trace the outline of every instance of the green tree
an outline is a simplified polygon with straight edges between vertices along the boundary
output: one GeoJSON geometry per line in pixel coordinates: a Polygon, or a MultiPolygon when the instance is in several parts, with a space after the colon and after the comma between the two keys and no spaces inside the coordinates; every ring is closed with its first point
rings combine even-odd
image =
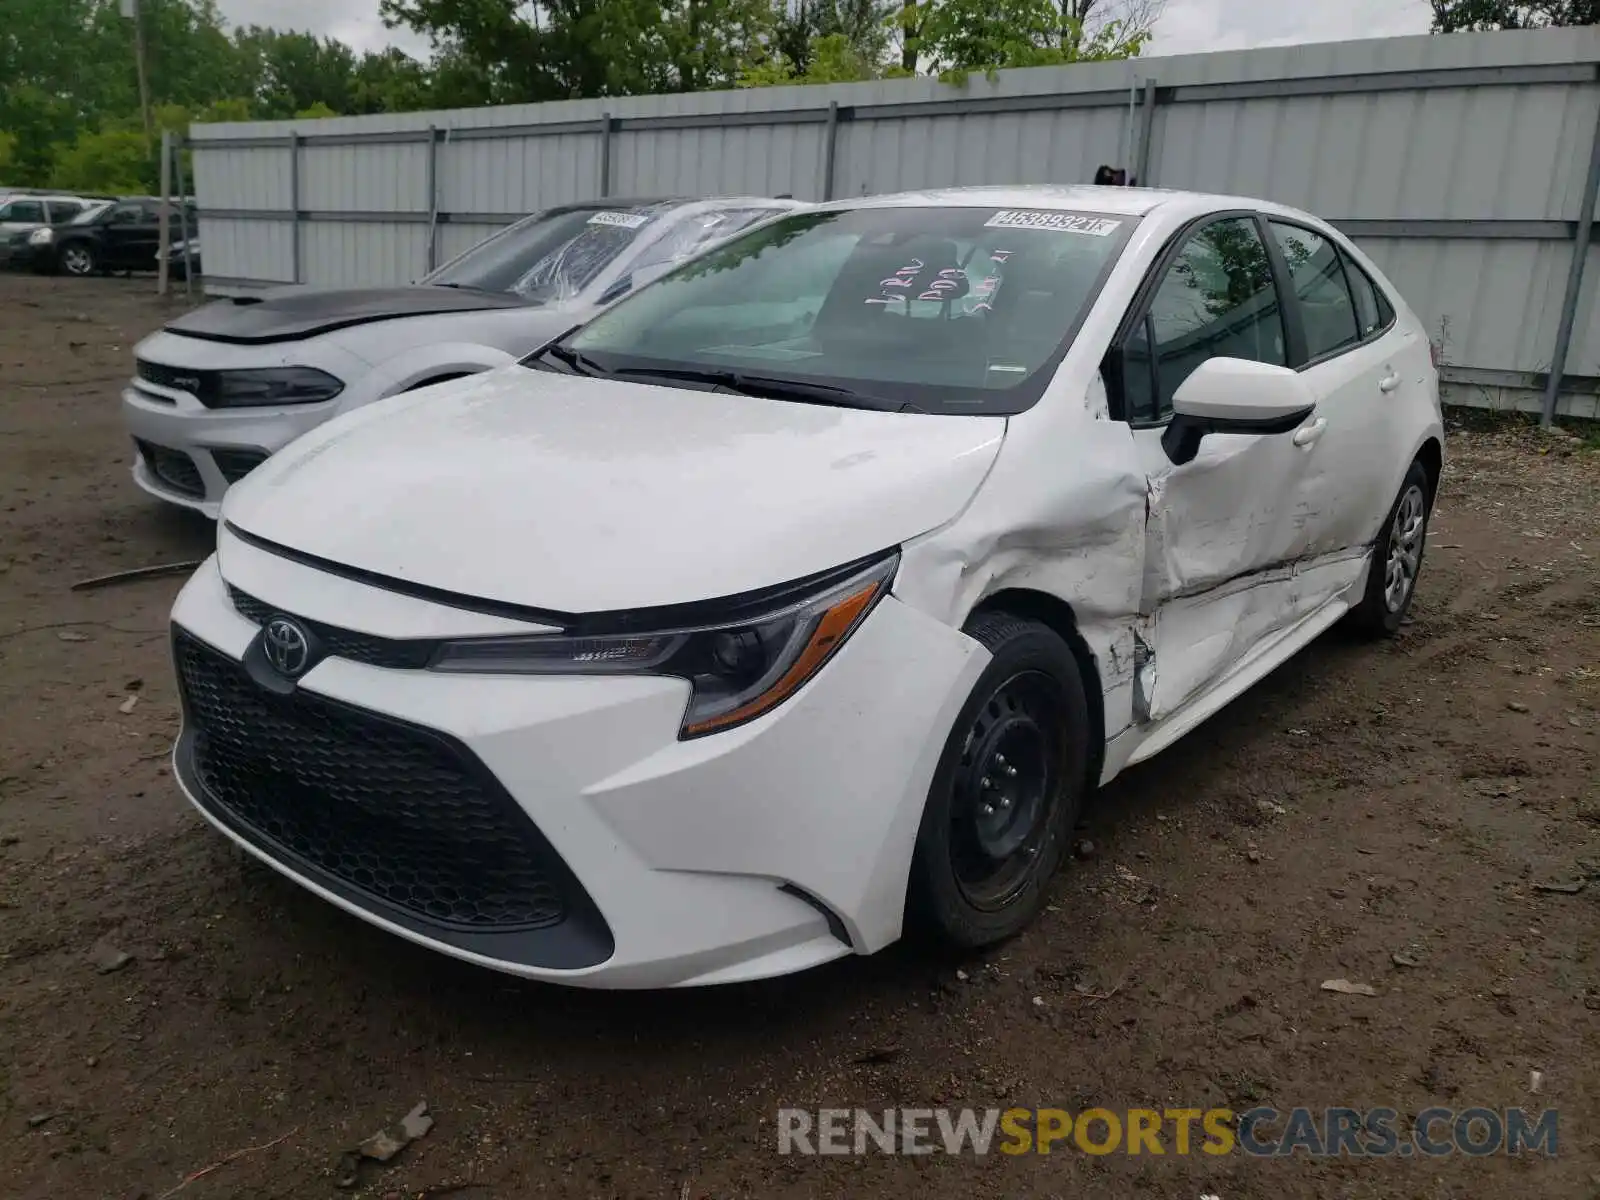
{"type": "Polygon", "coordinates": [[[340,42],[298,32],[285,32],[253,26],[235,32],[232,44],[258,114],[265,118],[285,118],[321,102],[336,112],[350,112],[354,104],[358,61],[352,49],[340,42]]]}
{"type": "Polygon", "coordinates": [[[319,100],[305,108],[297,111],[292,115],[297,119],[324,119],[340,115],[325,103],[319,100]]]}
{"type": "Polygon", "coordinates": [[[1600,25],[1600,0],[1536,0],[1526,3],[1517,3],[1510,0],[1431,0],[1434,32],[1529,29],[1556,26],[1600,25]]]}
{"type": "Polygon", "coordinates": [[[433,79],[426,66],[393,47],[364,55],[357,64],[352,78],[350,111],[358,114],[411,111],[428,108],[433,94],[433,79]]]}
{"type": "Polygon", "coordinates": [[[503,103],[695,90],[733,86],[746,66],[762,56],[778,20],[772,0],[541,0],[536,4],[518,0],[381,0],[381,11],[390,25],[404,25],[429,38],[437,55],[452,55],[483,70],[491,102],[503,103]]]}
{"type": "Polygon", "coordinates": [[[963,83],[972,70],[991,74],[1001,69],[1130,58],[1140,54],[1151,35],[1150,27],[1131,25],[1126,18],[1106,20],[1090,27],[1081,16],[1064,15],[1056,0],[927,0],[918,9],[918,55],[948,82],[963,83]]]}
{"type": "Polygon", "coordinates": [[[9,178],[12,170],[12,166],[16,143],[15,137],[8,133],[0,132],[0,181],[9,178]]]}
{"type": "Polygon", "coordinates": [[[771,33],[765,41],[765,51],[745,68],[740,86],[767,86],[777,83],[848,81],[875,78],[884,73],[889,47],[892,17],[898,10],[898,0],[797,0],[796,4],[778,3],[771,33]],[[813,70],[813,58],[826,55],[828,63],[813,70]]]}
{"type": "Polygon", "coordinates": [[[60,147],[73,139],[82,123],[74,105],[65,98],[30,83],[10,86],[0,93],[0,129],[14,140],[12,183],[30,186],[42,186],[47,183],[60,147]]]}
{"type": "Polygon", "coordinates": [[[231,97],[212,101],[191,118],[195,122],[240,122],[252,120],[254,115],[250,101],[242,97],[231,97]]]}
{"type": "Polygon", "coordinates": [[[58,157],[50,178],[50,186],[69,191],[131,193],[151,190],[153,164],[142,130],[135,127],[82,132],[58,157]]]}
{"type": "Polygon", "coordinates": [[[739,77],[738,86],[744,88],[790,85],[821,84],[864,81],[879,77],[883,69],[880,64],[866,58],[842,32],[812,38],[806,49],[802,66],[780,53],[745,69],[739,77]]]}

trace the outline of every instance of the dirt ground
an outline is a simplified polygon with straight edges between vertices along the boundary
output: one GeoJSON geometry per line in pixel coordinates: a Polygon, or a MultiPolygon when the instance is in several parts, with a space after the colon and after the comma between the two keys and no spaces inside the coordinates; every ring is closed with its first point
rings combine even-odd
{"type": "Polygon", "coordinates": [[[771,984],[674,994],[593,994],[525,984],[430,954],[341,914],[237,853],[184,805],[165,762],[179,720],[163,630],[176,579],[74,593],[73,581],[120,568],[203,556],[213,529],[144,498],[132,485],[116,405],[134,341],[163,318],[148,281],[0,278],[0,1195],[19,1198],[464,1197],[1158,1196],[1176,1198],[1587,1197],[1600,1192],[1600,784],[1600,452],[1530,432],[1455,433],[1413,621],[1394,643],[1372,648],[1332,633],[1181,744],[1106,790],[1081,833],[1093,849],[1058,879],[1050,909],[1030,933],[984,960],[947,963],[901,949],[771,984]],[[1557,1107],[1559,1156],[1333,1161],[1090,1155],[800,1159],[775,1153],[778,1107],[907,1105],[1092,1107],[1557,1107]],[[353,1191],[336,1189],[340,1153],[424,1100],[438,1123],[389,1165],[366,1164],[353,1191]],[[1332,994],[1318,985],[1337,976],[1372,984],[1374,996],[1332,994]]]}

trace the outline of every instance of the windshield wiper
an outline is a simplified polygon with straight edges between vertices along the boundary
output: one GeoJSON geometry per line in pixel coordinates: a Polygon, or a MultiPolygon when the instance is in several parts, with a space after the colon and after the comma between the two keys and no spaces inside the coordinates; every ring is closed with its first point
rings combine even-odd
{"type": "Polygon", "coordinates": [[[596,377],[604,376],[608,373],[595,361],[580,352],[559,344],[560,338],[532,355],[533,359],[553,358],[575,374],[596,377]]]}
{"type": "Polygon", "coordinates": [[[840,386],[752,375],[730,370],[713,369],[654,368],[618,368],[616,375],[705,383],[747,396],[795,401],[840,407],[878,410],[898,407],[880,398],[840,386]]]}

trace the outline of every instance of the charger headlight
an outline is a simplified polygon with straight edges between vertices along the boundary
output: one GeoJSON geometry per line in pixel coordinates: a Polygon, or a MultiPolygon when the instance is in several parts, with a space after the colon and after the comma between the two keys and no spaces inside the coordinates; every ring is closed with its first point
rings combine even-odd
{"type": "Polygon", "coordinates": [[[690,681],[692,691],[679,734],[688,739],[732,728],[770,712],[812,678],[859,626],[891,584],[900,557],[894,553],[841,577],[834,575],[809,593],[787,597],[766,611],[728,621],[646,632],[477,638],[444,643],[430,665],[437,671],[503,674],[646,674],[676,676],[690,681]]]}
{"type": "Polygon", "coordinates": [[[270,368],[229,369],[216,371],[213,389],[201,400],[209,407],[228,408],[263,407],[317,403],[333,399],[343,390],[344,382],[324,371],[304,365],[270,368]]]}

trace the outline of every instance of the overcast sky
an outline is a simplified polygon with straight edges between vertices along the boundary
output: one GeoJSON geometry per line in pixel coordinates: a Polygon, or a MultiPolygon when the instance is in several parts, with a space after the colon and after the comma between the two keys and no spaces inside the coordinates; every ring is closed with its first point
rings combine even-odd
{"type": "MultiPolygon", "coordinates": [[[[1149,54],[1176,54],[1315,41],[1425,33],[1429,24],[1428,0],[1169,0],[1149,54]]],[[[219,0],[224,15],[235,24],[260,24],[304,30],[338,38],[362,50],[393,44],[419,56],[427,54],[427,44],[407,30],[387,30],[377,15],[378,0],[219,0]]]]}

